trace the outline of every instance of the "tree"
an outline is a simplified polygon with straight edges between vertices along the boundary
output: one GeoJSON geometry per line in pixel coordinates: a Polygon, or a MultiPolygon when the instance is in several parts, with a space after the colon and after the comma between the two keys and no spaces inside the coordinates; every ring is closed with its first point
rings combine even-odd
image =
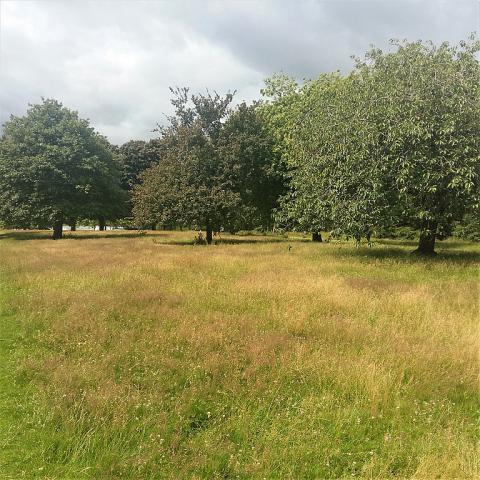
{"type": "Polygon", "coordinates": [[[444,238],[451,233],[454,222],[461,219],[465,213],[479,206],[480,159],[480,65],[476,57],[480,44],[471,37],[470,41],[454,46],[444,43],[437,47],[431,43],[413,42],[392,42],[396,49],[393,53],[384,53],[377,49],[370,51],[363,62],[358,63],[357,70],[373,91],[383,93],[378,96],[377,128],[384,133],[387,154],[383,156],[393,172],[394,187],[404,216],[410,219],[412,224],[420,229],[420,239],[416,254],[434,254],[435,238],[444,238]]]}
{"type": "Polygon", "coordinates": [[[233,110],[229,107],[232,97],[231,93],[223,97],[215,94],[189,96],[187,89],[177,89],[172,102],[176,109],[175,116],[170,119],[170,126],[163,130],[160,142],[162,154],[161,162],[149,169],[140,176],[143,183],[134,189],[134,213],[138,225],[148,225],[152,223],[174,224],[186,226],[196,225],[206,229],[206,239],[209,244],[212,240],[212,231],[224,227],[232,231],[242,228],[267,227],[272,226],[272,210],[276,206],[278,197],[284,188],[283,176],[279,171],[280,159],[274,148],[274,143],[256,104],[249,106],[243,103],[233,110]]]}
{"type": "Polygon", "coordinates": [[[318,192],[310,189],[305,182],[307,175],[296,185],[296,180],[301,178],[298,171],[301,162],[297,161],[296,151],[292,147],[298,132],[298,125],[302,116],[300,112],[305,91],[305,86],[301,87],[295,79],[284,74],[277,74],[265,80],[265,86],[261,92],[264,97],[260,110],[275,144],[275,150],[281,159],[281,167],[277,170],[282,173],[285,188],[279,199],[279,207],[276,211],[276,223],[286,229],[303,229],[312,232],[312,241],[322,241],[321,230],[325,229],[328,222],[324,219],[325,215],[319,216],[320,210],[316,204],[319,199],[318,192]]]}
{"type": "Polygon", "coordinates": [[[445,43],[437,47],[430,43],[394,43],[396,50],[388,54],[373,48],[349,75],[328,74],[304,85],[286,113],[288,134],[285,144],[290,171],[292,188],[287,213],[301,223],[329,224],[335,232],[359,238],[363,236],[369,237],[373,229],[392,225],[406,219],[420,230],[418,253],[433,254],[435,238],[443,238],[451,232],[453,222],[478,205],[479,165],[480,89],[479,64],[475,57],[479,44],[473,41],[453,47],[445,43]]]}
{"type": "Polygon", "coordinates": [[[170,118],[170,125],[161,131],[164,155],[161,162],[144,172],[141,176],[142,184],[134,188],[134,216],[139,226],[155,223],[173,223],[186,226],[196,225],[205,229],[207,242],[212,243],[212,230],[235,223],[233,218],[241,213],[241,198],[239,193],[233,190],[235,173],[227,158],[219,154],[219,146],[222,121],[227,114],[234,94],[228,94],[223,97],[216,93],[203,95],[190,95],[187,88],[172,90],[174,98],[172,102],[176,110],[174,116],[170,118]]]}
{"type": "Polygon", "coordinates": [[[369,239],[372,231],[376,226],[392,223],[392,192],[388,181],[391,176],[387,164],[381,159],[384,151],[375,119],[376,111],[371,101],[371,92],[365,88],[361,78],[354,73],[346,77],[335,73],[323,75],[316,80],[308,83],[302,88],[300,99],[296,106],[295,129],[291,144],[292,153],[291,157],[293,200],[287,210],[303,224],[312,224],[312,231],[329,228],[336,234],[344,234],[359,240],[363,237],[369,239]]]}
{"type": "Polygon", "coordinates": [[[456,226],[455,231],[455,235],[460,238],[472,241],[480,242],[480,216],[477,211],[476,214],[467,214],[461,222],[456,226]]]}
{"type": "Polygon", "coordinates": [[[279,197],[285,193],[286,186],[285,175],[285,166],[281,156],[275,148],[275,142],[268,128],[258,103],[247,105],[244,101],[229,115],[221,131],[220,153],[235,170],[235,191],[239,192],[245,217],[239,220],[238,228],[253,228],[260,227],[267,230],[273,226],[273,210],[278,207],[279,197]]]}
{"type": "Polygon", "coordinates": [[[77,112],[71,111],[55,100],[47,99],[40,104],[31,106],[24,117],[12,117],[4,126],[4,131],[0,143],[0,217],[8,224],[26,227],[45,225],[53,225],[53,239],[61,238],[63,223],[77,218],[111,214],[122,205],[124,199],[120,185],[120,173],[119,166],[106,139],[94,131],[87,121],[79,118],[77,112]]]}
{"type": "Polygon", "coordinates": [[[126,190],[132,190],[134,186],[140,183],[140,174],[159,161],[160,156],[161,144],[156,139],[148,142],[141,140],[132,140],[125,143],[119,147],[119,153],[121,157],[122,169],[122,187],[126,190]]]}
{"type": "MultiPolygon", "coordinates": [[[[121,165],[121,171],[122,175],[121,182],[122,187],[128,194],[128,200],[124,214],[124,224],[132,226],[132,192],[135,186],[141,183],[140,174],[155,164],[159,162],[161,155],[162,144],[158,139],[154,139],[147,142],[142,140],[132,140],[125,143],[119,147],[117,149],[121,165]]],[[[150,228],[155,229],[155,223],[151,223],[150,228]]]]}

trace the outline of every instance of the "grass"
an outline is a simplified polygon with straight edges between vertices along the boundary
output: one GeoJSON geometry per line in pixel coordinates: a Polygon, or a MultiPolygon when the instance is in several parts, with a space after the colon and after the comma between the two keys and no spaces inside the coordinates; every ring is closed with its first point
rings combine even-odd
{"type": "Polygon", "coordinates": [[[143,236],[125,233],[79,232],[55,243],[40,233],[0,232],[0,319],[2,327],[0,346],[0,478],[90,479],[249,478],[478,478],[478,395],[479,245],[450,241],[440,243],[438,258],[424,260],[409,256],[413,243],[381,241],[371,249],[344,243],[321,244],[269,236],[226,237],[219,246],[190,246],[193,232],[160,232],[143,236]]]}

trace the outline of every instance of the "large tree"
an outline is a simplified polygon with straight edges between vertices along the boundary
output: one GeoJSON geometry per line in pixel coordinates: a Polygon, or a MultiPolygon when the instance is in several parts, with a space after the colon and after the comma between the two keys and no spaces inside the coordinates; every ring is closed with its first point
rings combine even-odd
{"type": "Polygon", "coordinates": [[[118,150],[120,157],[122,168],[122,187],[127,190],[132,190],[134,186],[140,183],[140,174],[154,164],[158,162],[161,156],[161,142],[155,139],[148,142],[141,140],[131,140],[120,146],[118,150]]]}
{"type": "Polygon", "coordinates": [[[401,209],[401,214],[420,230],[420,238],[417,252],[423,254],[434,254],[435,239],[449,235],[455,220],[460,220],[465,213],[478,207],[480,174],[480,65],[477,59],[480,43],[471,38],[470,42],[461,42],[457,47],[446,43],[436,46],[431,43],[413,42],[392,42],[397,49],[392,53],[385,53],[377,49],[370,51],[365,60],[357,65],[358,73],[372,91],[376,92],[375,101],[378,105],[376,121],[386,148],[383,157],[393,173],[394,187],[401,209]]]}
{"type": "Polygon", "coordinates": [[[288,127],[291,131],[288,152],[291,180],[291,191],[282,201],[287,218],[314,232],[325,229],[359,239],[363,236],[369,238],[374,227],[391,223],[391,191],[388,186],[389,170],[386,164],[381,160],[382,148],[374,118],[375,109],[368,100],[370,92],[363,88],[361,80],[354,74],[344,77],[335,73],[322,75],[314,81],[306,83],[299,93],[299,98],[294,104],[294,113],[288,127]]]}
{"type": "Polygon", "coordinates": [[[232,230],[262,226],[267,229],[272,223],[272,210],[283,187],[283,177],[277,173],[278,156],[273,149],[273,142],[255,105],[240,104],[236,109],[230,109],[231,93],[223,97],[217,94],[197,95],[190,96],[187,89],[176,89],[173,104],[177,111],[170,121],[170,125],[161,131],[162,155],[161,162],[149,169],[141,175],[142,184],[134,189],[134,214],[139,227],[156,223],[187,226],[197,226],[205,229],[207,242],[211,244],[213,231],[223,227],[232,230]]]}
{"type": "Polygon", "coordinates": [[[298,147],[300,128],[305,118],[302,109],[310,111],[309,100],[305,101],[306,85],[300,86],[294,78],[284,74],[276,74],[265,80],[265,86],[261,92],[264,98],[260,106],[260,110],[275,144],[275,150],[281,159],[281,171],[283,175],[284,184],[290,187],[284,191],[279,200],[280,208],[276,210],[276,223],[284,229],[301,229],[312,232],[312,240],[317,241],[322,241],[321,231],[327,229],[331,223],[326,213],[326,208],[321,208],[317,203],[323,201],[319,194],[318,190],[311,182],[313,177],[305,172],[301,175],[299,169],[309,164],[301,160],[300,151],[298,147]]]}
{"type": "Polygon", "coordinates": [[[238,214],[241,203],[240,194],[233,189],[235,173],[225,156],[220,155],[219,146],[223,118],[227,115],[233,94],[222,96],[216,93],[203,95],[190,95],[187,88],[172,90],[175,98],[171,101],[175,108],[175,115],[170,118],[170,125],[161,130],[164,155],[161,162],[147,170],[141,177],[143,183],[135,188],[133,212],[138,225],[143,226],[155,223],[189,226],[195,225],[206,230],[207,243],[211,243],[213,230],[233,224],[234,218],[238,214]]]}
{"type": "MultiPolygon", "coordinates": [[[[163,146],[159,139],[153,139],[149,141],[137,140],[131,140],[118,147],[117,152],[120,158],[122,176],[121,181],[122,188],[128,193],[128,199],[127,206],[124,213],[124,224],[129,225],[133,225],[132,211],[133,205],[132,193],[135,186],[141,183],[140,175],[146,170],[159,162],[162,155],[161,151],[163,146]]],[[[150,225],[151,229],[156,229],[155,222],[150,225]]]]}
{"type": "Polygon", "coordinates": [[[279,197],[284,194],[286,189],[285,168],[282,156],[275,147],[275,142],[273,138],[263,115],[261,105],[255,102],[249,106],[244,102],[231,112],[222,128],[219,153],[227,159],[227,163],[234,169],[235,177],[234,191],[239,192],[243,208],[244,218],[238,218],[238,228],[257,228],[270,229],[273,225],[273,210],[278,207],[279,197]]]}
{"type": "Polygon", "coordinates": [[[480,120],[480,72],[476,54],[479,45],[474,41],[454,46],[443,44],[437,47],[429,43],[394,43],[395,50],[389,54],[373,48],[362,61],[358,61],[353,72],[344,77],[338,74],[325,75],[304,85],[288,114],[287,156],[291,170],[292,182],[290,213],[307,222],[329,223],[335,231],[356,237],[368,236],[375,227],[408,221],[420,230],[418,253],[433,254],[435,238],[443,238],[449,234],[454,221],[478,205],[480,120]]]}
{"type": "Polygon", "coordinates": [[[94,131],[87,120],[80,119],[77,113],[66,108],[56,100],[48,99],[39,104],[31,106],[24,117],[13,117],[5,124],[0,143],[0,216],[7,224],[26,227],[48,225],[53,227],[53,238],[61,238],[63,224],[77,218],[116,214],[125,200],[120,184],[120,170],[119,165],[106,139],[94,131]]]}

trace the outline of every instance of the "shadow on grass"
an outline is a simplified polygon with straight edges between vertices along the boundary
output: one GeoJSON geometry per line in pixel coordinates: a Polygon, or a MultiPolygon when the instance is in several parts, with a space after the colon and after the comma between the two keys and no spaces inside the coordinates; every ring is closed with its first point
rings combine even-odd
{"type": "MultiPolygon", "coordinates": [[[[357,247],[351,242],[342,241],[325,243],[338,248],[329,249],[332,254],[346,258],[377,260],[397,260],[412,263],[424,263],[445,262],[464,265],[480,262],[480,250],[472,250],[472,243],[459,240],[436,243],[437,256],[425,257],[410,254],[418,245],[417,240],[385,239],[379,239],[374,241],[372,248],[365,245],[357,247]]],[[[158,245],[194,246],[195,242],[194,238],[181,240],[169,239],[177,233],[157,231],[146,232],[130,231],[91,232],[79,231],[75,232],[65,231],[63,239],[68,240],[116,239],[147,237],[158,245]]],[[[293,244],[298,243],[312,243],[309,238],[293,238],[266,236],[261,236],[257,238],[237,236],[229,236],[225,238],[214,239],[214,245],[239,245],[285,243],[293,244]]],[[[52,231],[10,231],[0,232],[0,239],[10,239],[23,241],[28,240],[40,240],[51,239],[52,231]]],[[[319,242],[316,246],[321,249],[324,244],[319,242]]],[[[205,245],[196,245],[200,247],[205,245]]]]}
{"type": "MultiPolygon", "coordinates": [[[[214,240],[211,246],[222,245],[230,245],[253,244],[285,243],[288,242],[292,243],[303,242],[306,240],[294,240],[286,238],[278,237],[280,238],[265,238],[261,239],[247,238],[225,238],[214,240]]],[[[160,241],[156,242],[154,238],[153,241],[154,243],[166,245],[193,246],[193,245],[201,247],[204,246],[208,246],[205,244],[196,244],[194,239],[190,240],[184,240],[160,241]]]]}
{"type": "MultiPolygon", "coordinates": [[[[68,231],[64,232],[62,240],[78,240],[101,239],[129,238],[148,237],[155,237],[168,236],[168,233],[148,233],[133,231],[130,233],[118,233],[110,231],[108,232],[88,233],[72,232],[68,231]]],[[[0,239],[10,239],[23,241],[28,240],[39,240],[52,239],[52,232],[42,231],[8,231],[0,233],[0,239]]]]}
{"type": "MultiPolygon", "coordinates": [[[[77,240],[134,238],[145,237],[151,238],[154,243],[161,245],[178,245],[191,246],[195,244],[195,238],[179,240],[168,240],[168,238],[182,232],[167,232],[155,231],[149,232],[127,231],[120,233],[119,231],[97,232],[85,233],[81,231],[74,232],[64,231],[62,240],[77,240]]],[[[214,245],[227,245],[273,243],[286,242],[307,242],[310,240],[302,239],[290,239],[283,237],[274,237],[244,238],[240,237],[233,237],[214,239],[214,245]]],[[[0,232],[0,239],[10,239],[23,241],[30,240],[41,240],[52,239],[52,231],[19,231],[10,231],[0,232]]]]}
{"type": "Polygon", "coordinates": [[[480,252],[472,250],[461,250],[472,246],[465,242],[439,243],[436,248],[437,255],[431,256],[424,256],[411,254],[417,246],[417,242],[404,241],[392,242],[378,242],[377,244],[388,248],[378,248],[374,245],[371,247],[363,246],[357,247],[347,244],[341,244],[343,248],[334,249],[334,255],[340,256],[344,258],[350,257],[351,258],[373,260],[397,260],[409,263],[421,263],[426,264],[439,262],[443,263],[462,264],[466,265],[480,262],[480,252]]]}
{"type": "MultiPolygon", "coordinates": [[[[413,250],[418,247],[418,240],[396,239],[375,239],[373,243],[377,245],[392,246],[407,247],[413,250]]],[[[435,245],[435,249],[440,251],[443,250],[460,249],[471,248],[472,243],[466,241],[454,239],[453,241],[443,241],[437,240],[435,245]]]]}

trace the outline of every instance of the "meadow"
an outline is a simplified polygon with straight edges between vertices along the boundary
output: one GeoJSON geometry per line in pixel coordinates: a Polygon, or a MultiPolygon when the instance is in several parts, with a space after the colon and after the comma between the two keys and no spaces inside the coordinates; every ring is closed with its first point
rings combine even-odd
{"type": "Polygon", "coordinates": [[[191,245],[194,232],[157,232],[142,236],[126,232],[76,232],[59,241],[49,240],[48,233],[10,232],[0,232],[0,478],[95,479],[251,478],[255,479],[344,478],[478,478],[478,346],[480,245],[451,240],[437,244],[438,256],[427,260],[409,254],[416,242],[377,241],[372,248],[341,242],[315,244],[302,237],[226,236],[215,246],[191,245]]]}

